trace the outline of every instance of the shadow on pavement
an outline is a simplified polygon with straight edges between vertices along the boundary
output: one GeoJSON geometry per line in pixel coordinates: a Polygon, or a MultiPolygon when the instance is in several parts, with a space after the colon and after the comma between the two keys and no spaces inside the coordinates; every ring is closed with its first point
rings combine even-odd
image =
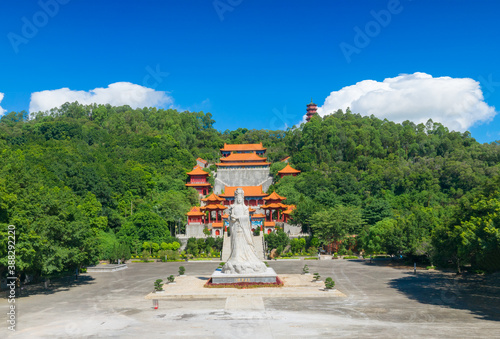
{"type": "Polygon", "coordinates": [[[451,308],[467,310],[471,312],[481,319],[496,321],[500,321],[500,273],[488,275],[458,275],[450,273],[425,271],[427,272],[420,272],[415,275],[408,273],[408,276],[396,279],[389,282],[390,286],[405,294],[409,298],[425,304],[438,305],[451,308]]]}
{"type": "Polygon", "coordinates": [[[75,275],[59,278],[50,281],[48,288],[45,288],[44,283],[40,283],[31,285],[22,285],[21,288],[16,290],[16,295],[18,298],[27,297],[34,295],[48,295],[53,294],[64,291],[68,291],[72,288],[78,286],[84,285],[93,284],[94,278],[88,275],[79,275],[78,280],[75,280],[75,275]]]}

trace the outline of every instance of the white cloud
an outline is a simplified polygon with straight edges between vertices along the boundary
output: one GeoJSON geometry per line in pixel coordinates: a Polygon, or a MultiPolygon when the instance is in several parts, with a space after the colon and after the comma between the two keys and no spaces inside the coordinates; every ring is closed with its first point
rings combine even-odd
{"type": "Polygon", "coordinates": [[[370,80],[365,80],[333,92],[326,98],[323,106],[318,108],[318,113],[322,116],[329,114],[339,109],[345,110],[349,106],[353,113],[359,113],[363,115],[373,115],[381,119],[385,118],[399,123],[408,120],[417,123],[425,123],[429,118],[446,126],[452,130],[464,131],[476,123],[491,121],[496,114],[495,108],[486,104],[478,81],[468,78],[460,78],[442,77],[434,78],[429,74],[417,72],[413,74],[403,74],[393,78],[388,78],[381,82],[370,80]]]}
{"type": "Polygon", "coordinates": [[[107,88],[98,88],[88,91],[78,91],[65,88],[35,92],[31,94],[30,112],[46,111],[55,107],[59,107],[66,102],[73,102],[77,101],[82,104],[90,104],[94,103],[101,104],[110,104],[114,106],[129,105],[134,108],[171,105],[173,102],[173,98],[163,91],[157,91],[153,89],[128,82],[118,82],[109,85],[107,88]]]}
{"type": "MultiPolygon", "coordinates": [[[[7,110],[3,109],[0,105],[0,115],[3,115],[6,111],[7,110]]],[[[1,103],[4,97],[4,93],[0,93],[0,103],[1,103]]]]}

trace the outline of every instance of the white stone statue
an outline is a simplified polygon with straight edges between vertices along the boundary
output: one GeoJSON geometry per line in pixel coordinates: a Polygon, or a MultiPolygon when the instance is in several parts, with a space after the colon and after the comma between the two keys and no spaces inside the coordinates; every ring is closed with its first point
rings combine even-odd
{"type": "Polygon", "coordinates": [[[231,253],[227,262],[222,269],[222,273],[235,274],[264,273],[267,269],[266,265],[257,258],[254,247],[250,224],[249,209],[244,203],[244,190],[238,187],[235,193],[235,203],[229,209],[229,221],[231,236],[231,253]]]}

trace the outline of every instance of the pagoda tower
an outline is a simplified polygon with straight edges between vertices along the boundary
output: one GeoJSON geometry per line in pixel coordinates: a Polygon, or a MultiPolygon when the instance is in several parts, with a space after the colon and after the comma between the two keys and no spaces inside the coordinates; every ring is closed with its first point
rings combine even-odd
{"type": "Polygon", "coordinates": [[[307,106],[306,121],[309,122],[313,115],[317,114],[317,105],[314,103],[313,102],[311,97],[311,104],[310,102],[307,106]]]}
{"type": "Polygon", "coordinates": [[[192,187],[196,189],[200,195],[207,195],[209,191],[212,186],[208,181],[207,183],[207,178],[210,174],[204,171],[203,171],[201,167],[199,166],[195,166],[192,171],[188,172],[189,177],[189,182],[185,184],[185,186],[190,187],[192,187]]]}

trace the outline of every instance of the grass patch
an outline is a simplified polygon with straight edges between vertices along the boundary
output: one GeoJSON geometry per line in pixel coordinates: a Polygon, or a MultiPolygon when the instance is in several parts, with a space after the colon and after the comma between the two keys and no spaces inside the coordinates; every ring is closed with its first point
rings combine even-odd
{"type": "Polygon", "coordinates": [[[360,259],[356,256],[344,256],[343,259],[360,259]]]}
{"type": "Polygon", "coordinates": [[[155,262],[155,260],[148,260],[147,262],[142,260],[132,260],[132,263],[146,263],[155,262]]]}
{"type": "Polygon", "coordinates": [[[316,257],[305,257],[304,260],[318,260],[318,258],[316,257]]]}

